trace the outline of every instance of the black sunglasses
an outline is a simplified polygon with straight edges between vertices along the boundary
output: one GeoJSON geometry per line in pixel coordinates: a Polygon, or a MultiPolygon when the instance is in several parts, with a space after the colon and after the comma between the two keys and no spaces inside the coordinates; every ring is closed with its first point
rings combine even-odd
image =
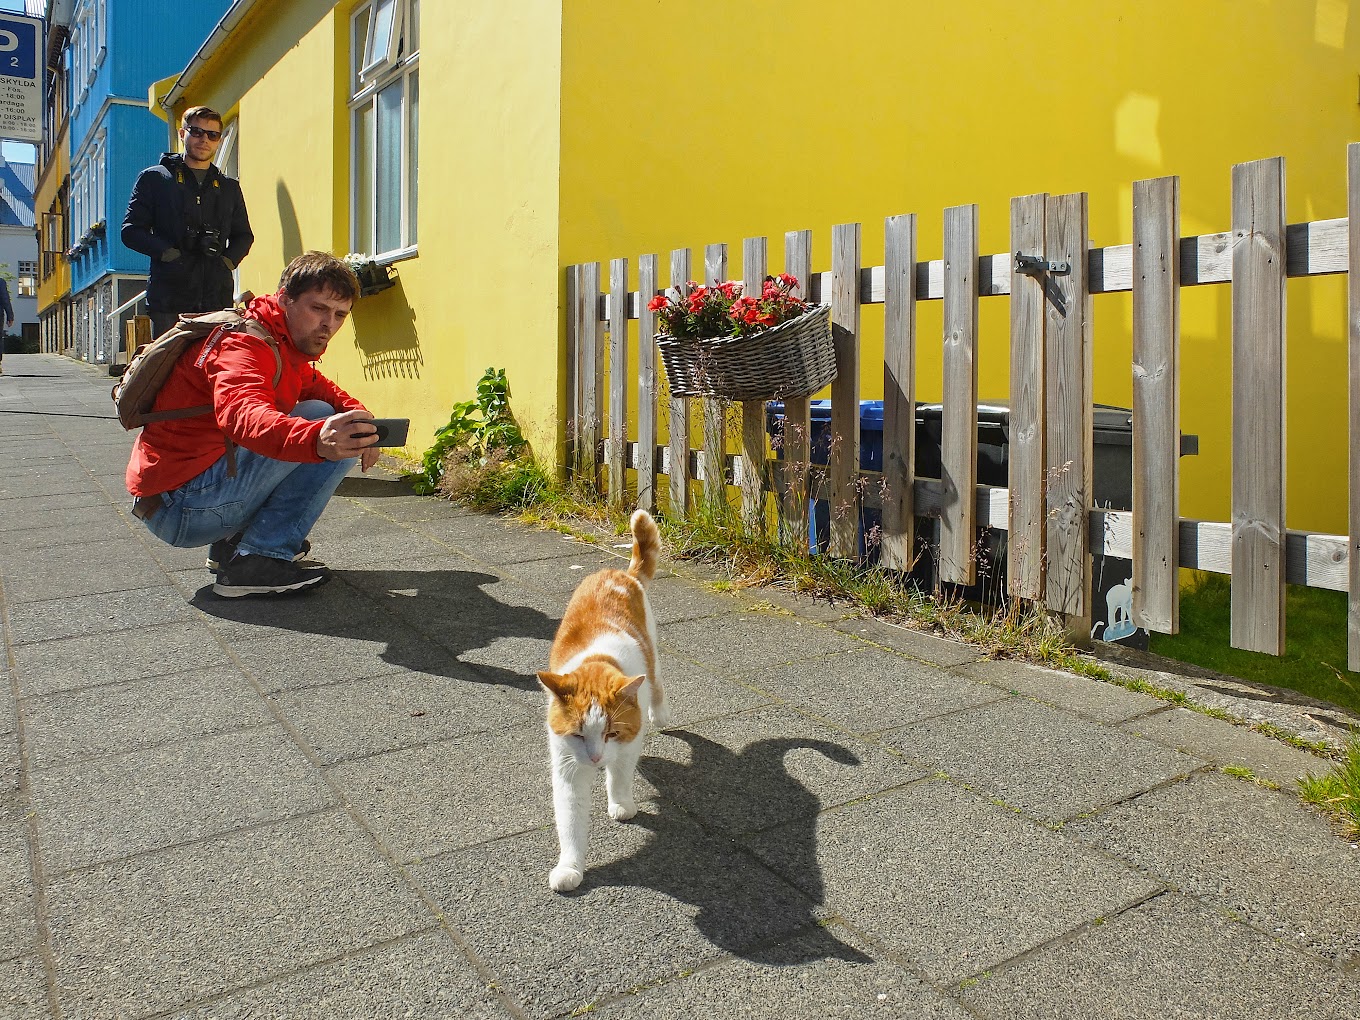
{"type": "Polygon", "coordinates": [[[215,130],[204,129],[198,126],[190,125],[185,128],[186,132],[193,137],[198,138],[205,137],[212,141],[216,141],[221,138],[222,132],[215,130]]]}

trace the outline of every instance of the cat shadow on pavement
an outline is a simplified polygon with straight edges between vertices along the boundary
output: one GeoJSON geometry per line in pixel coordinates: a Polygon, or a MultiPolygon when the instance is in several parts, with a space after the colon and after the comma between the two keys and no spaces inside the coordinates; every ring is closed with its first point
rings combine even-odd
{"type": "Polygon", "coordinates": [[[639,772],[657,788],[660,804],[656,814],[638,814],[628,823],[650,830],[646,845],[631,856],[586,870],[583,889],[614,886],[637,886],[653,889],[697,908],[695,926],[716,947],[741,958],[776,965],[800,964],[830,957],[863,964],[872,960],[819,925],[814,908],[823,902],[824,889],[817,857],[816,824],[821,805],[817,797],[787,771],[785,756],[794,750],[813,750],[846,767],[860,764],[852,751],[832,742],[803,737],[771,737],[751,743],[739,753],[694,733],[672,728],[661,737],[683,740],[691,749],[690,763],[645,755],[639,762],[639,772]],[[732,835],[783,822],[779,830],[779,873],[789,876],[796,889],[771,873],[769,868],[733,842],[732,835]],[[801,935],[795,947],[789,940],[801,935]]]}
{"type": "Polygon", "coordinates": [[[218,619],[340,639],[380,642],[386,645],[379,655],[384,662],[427,673],[539,691],[535,672],[547,661],[549,644],[560,621],[534,608],[501,601],[486,589],[503,580],[496,575],[466,570],[336,570],[332,581],[314,592],[288,597],[220,598],[206,585],[189,600],[198,610],[218,619]],[[462,661],[465,655],[487,649],[496,644],[495,652],[462,661]],[[477,659],[494,659],[497,665],[477,659]]]}

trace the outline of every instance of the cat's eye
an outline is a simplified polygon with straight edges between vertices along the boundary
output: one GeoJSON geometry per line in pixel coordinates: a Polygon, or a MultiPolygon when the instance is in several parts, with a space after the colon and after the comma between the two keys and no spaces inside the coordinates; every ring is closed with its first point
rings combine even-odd
{"type": "Polygon", "coordinates": [[[616,739],[619,735],[618,730],[614,730],[606,733],[606,739],[616,739]]]}

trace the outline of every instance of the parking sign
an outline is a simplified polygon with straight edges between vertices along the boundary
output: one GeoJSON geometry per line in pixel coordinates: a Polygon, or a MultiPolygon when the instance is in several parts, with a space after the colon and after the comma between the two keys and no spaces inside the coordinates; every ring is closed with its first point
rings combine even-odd
{"type": "Polygon", "coordinates": [[[42,130],[42,106],[41,55],[43,24],[40,19],[0,11],[0,138],[40,143],[42,130]]]}

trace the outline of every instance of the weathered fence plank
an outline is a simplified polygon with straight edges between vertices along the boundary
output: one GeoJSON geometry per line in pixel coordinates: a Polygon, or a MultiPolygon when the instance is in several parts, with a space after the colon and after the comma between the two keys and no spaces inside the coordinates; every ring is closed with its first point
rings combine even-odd
{"type": "Polygon", "coordinates": [[[1232,173],[1232,381],[1233,396],[1232,457],[1232,510],[1233,540],[1230,642],[1234,647],[1280,655],[1284,652],[1285,428],[1285,324],[1286,294],[1284,163],[1278,158],[1234,165],[1232,173]]]}
{"type": "Polygon", "coordinates": [[[628,321],[628,258],[615,258],[610,263],[609,372],[609,416],[607,424],[607,447],[605,456],[607,473],[608,500],[611,505],[620,505],[624,502],[627,428],[627,393],[628,371],[627,341],[628,321]]]}
{"type": "Polygon", "coordinates": [[[1089,546],[1087,520],[1092,503],[1092,425],[1093,369],[1090,295],[1087,289],[1088,214],[1086,193],[1049,197],[1045,227],[1047,259],[1068,261],[1071,271],[1044,273],[1048,295],[1045,346],[1046,463],[1047,551],[1046,606],[1051,610],[1080,619],[1089,616],[1090,596],[1089,546]]]}
{"type": "Polygon", "coordinates": [[[564,419],[564,443],[563,470],[569,474],[579,470],[581,396],[580,391],[581,339],[584,316],[580,300],[581,265],[567,266],[565,283],[567,316],[566,345],[567,350],[564,419]]]}
{"type": "MultiPolygon", "coordinates": [[[[796,550],[807,551],[809,544],[809,527],[807,493],[810,471],[810,397],[787,399],[784,403],[785,415],[783,425],[778,436],[790,482],[785,491],[781,518],[786,524],[788,532],[784,537],[796,550]]],[[[811,230],[785,232],[785,272],[797,278],[799,283],[795,293],[807,298],[809,280],[811,276],[811,230]]]]}
{"type": "Polygon", "coordinates": [[[832,296],[831,310],[838,377],[832,382],[831,437],[829,463],[831,490],[829,552],[839,558],[857,558],[859,554],[859,497],[860,417],[859,413],[860,323],[859,282],[861,254],[861,229],[858,223],[834,225],[832,240],[832,296]]]}
{"type": "Polygon", "coordinates": [[[579,417],[578,476],[590,478],[592,485],[598,485],[598,464],[600,448],[603,405],[603,347],[601,341],[601,323],[599,315],[601,266],[599,262],[582,264],[578,286],[578,306],[581,322],[579,335],[581,356],[579,370],[580,413],[579,417]]]}
{"type": "MultiPolygon", "coordinates": [[[[1044,498],[1045,443],[1044,408],[1045,310],[1044,279],[1018,273],[1013,267],[1011,282],[1010,321],[1010,431],[1008,485],[1010,496],[1008,555],[1009,590],[1019,597],[1034,600],[1044,594],[1045,511],[1044,498]]],[[[1045,212],[1048,196],[1043,193],[1011,199],[1011,247],[1015,253],[1042,255],[1045,251],[1045,212]]]]}
{"type": "Polygon", "coordinates": [[[977,482],[978,298],[976,279],[978,256],[978,206],[968,205],[946,209],[944,219],[943,399],[941,449],[942,478],[947,502],[941,518],[939,546],[939,577],[942,582],[969,584],[975,582],[975,522],[973,493],[977,482]]]}
{"type": "Polygon", "coordinates": [[[638,439],[639,455],[635,461],[637,476],[637,506],[650,512],[656,510],[656,461],[658,401],[656,331],[656,314],[645,307],[658,290],[658,255],[649,253],[639,258],[638,355],[638,439]]]}
{"type": "Polygon", "coordinates": [[[1136,624],[1152,631],[1173,634],[1179,630],[1178,528],[1179,518],[1180,393],[1179,178],[1167,177],[1135,182],[1133,196],[1133,508],[1134,524],[1133,575],[1133,616],[1136,624]]]}
{"type": "MultiPolygon", "coordinates": [[[[672,510],[680,515],[687,512],[689,504],[689,423],[689,398],[671,396],[669,403],[668,452],[669,499],[672,510]]],[[[691,276],[691,252],[688,248],[672,250],[670,260],[670,285],[678,295],[691,276]]]]}
{"type": "Polygon", "coordinates": [[[885,318],[882,511],[881,565],[887,569],[909,570],[915,558],[915,516],[914,499],[915,455],[916,243],[916,219],[914,214],[891,216],[885,222],[885,318]]]}
{"type": "MultiPolygon", "coordinates": [[[[727,442],[726,422],[728,402],[720,398],[701,398],[703,417],[703,442],[701,463],[701,475],[705,500],[713,505],[723,505],[726,500],[725,469],[727,442]]],[[[726,281],[728,273],[728,256],[726,243],[708,244],[705,249],[705,284],[709,286],[726,281]]]]}
{"type": "MultiPolygon", "coordinates": [[[[743,401],[741,407],[742,435],[742,465],[741,488],[743,517],[749,527],[765,531],[765,503],[767,447],[764,414],[764,401],[743,401]]],[[[767,272],[768,244],[766,237],[745,238],[743,245],[742,269],[745,294],[760,297],[767,272]]]]}
{"type": "Polygon", "coordinates": [[[1352,143],[1347,148],[1348,176],[1349,268],[1348,285],[1349,511],[1348,522],[1348,669],[1360,672],[1360,143],[1352,143]]]}

